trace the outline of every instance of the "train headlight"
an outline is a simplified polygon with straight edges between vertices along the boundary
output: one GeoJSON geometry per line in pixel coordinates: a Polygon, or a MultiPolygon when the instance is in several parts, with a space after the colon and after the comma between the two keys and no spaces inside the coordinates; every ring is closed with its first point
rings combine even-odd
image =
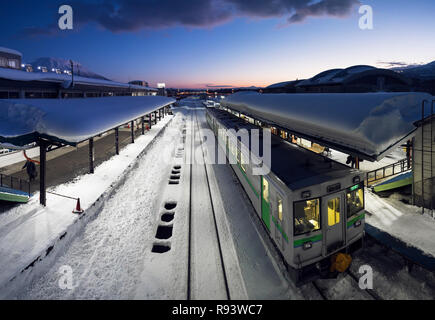
{"type": "Polygon", "coordinates": [[[306,241],[303,245],[303,249],[306,250],[307,250],[313,247],[311,246],[313,245],[311,241],[307,242],[306,241]]]}
{"type": "Polygon", "coordinates": [[[355,176],[353,179],[353,183],[356,184],[360,182],[361,181],[359,176],[355,176]]]}
{"type": "Polygon", "coordinates": [[[361,220],[359,220],[354,223],[354,227],[356,228],[362,225],[360,224],[362,223],[361,220]]]}

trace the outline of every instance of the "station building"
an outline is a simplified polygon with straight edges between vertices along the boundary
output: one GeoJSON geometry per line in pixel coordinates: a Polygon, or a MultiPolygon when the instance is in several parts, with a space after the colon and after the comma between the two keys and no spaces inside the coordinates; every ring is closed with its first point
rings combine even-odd
{"type": "Polygon", "coordinates": [[[144,85],[147,82],[137,83],[124,83],[108,80],[79,76],[74,72],[65,73],[54,71],[41,67],[41,70],[34,70],[26,65],[22,65],[22,54],[12,49],[0,48],[0,99],[33,98],[79,98],[94,97],[117,96],[136,96],[157,95],[158,90],[144,85]]]}

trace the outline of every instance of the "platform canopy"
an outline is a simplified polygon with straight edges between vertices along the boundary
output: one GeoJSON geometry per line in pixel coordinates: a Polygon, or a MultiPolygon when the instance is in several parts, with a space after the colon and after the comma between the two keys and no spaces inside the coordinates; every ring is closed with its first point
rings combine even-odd
{"type": "Polygon", "coordinates": [[[127,123],[176,102],[171,98],[160,96],[152,96],[132,97],[123,97],[84,98],[70,99],[14,99],[0,100],[0,142],[3,146],[14,147],[24,146],[37,141],[41,138],[74,146],[78,143],[127,123]]]}
{"type": "Polygon", "coordinates": [[[425,110],[430,110],[430,103],[435,98],[428,94],[411,92],[399,93],[339,93],[331,94],[327,93],[307,94],[261,94],[254,92],[239,92],[221,100],[221,105],[237,111],[269,124],[288,130],[294,134],[343,152],[365,159],[373,161],[379,160],[387,154],[390,150],[411,137],[416,129],[415,122],[422,118],[422,104],[425,99],[429,103],[425,110]]]}

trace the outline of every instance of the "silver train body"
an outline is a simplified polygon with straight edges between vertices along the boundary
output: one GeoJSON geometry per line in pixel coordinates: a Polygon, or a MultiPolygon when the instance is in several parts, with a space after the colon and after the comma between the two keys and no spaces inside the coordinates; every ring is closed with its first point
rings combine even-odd
{"type": "MultiPolygon", "coordinates": [[[[271,135],[271,171],[266,175],[254,175],[252,165],[245,160],[255,156],[248,145],[226,130],[255,129],[259,128],[223,110],[212,108],[206,108],[207,122],[214,132],[222,151],[226,150],[228,158],[233,160],[231,165],[271,239],[281,254],[296,283],[301,284],[327,274],[330,266],[331,256],[339,252],[348,252],[361,247],[364,231],[364,185],[362,173],[325,157],[292,144],[275,135],[271,135]]],[[[260,135],[260,147],[262,144],[262,135],[260,135]]]]}

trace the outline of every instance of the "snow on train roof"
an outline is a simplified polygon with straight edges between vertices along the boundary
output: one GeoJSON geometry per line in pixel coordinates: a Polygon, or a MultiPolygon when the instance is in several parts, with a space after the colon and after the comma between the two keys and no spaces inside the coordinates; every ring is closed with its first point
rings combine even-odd
{"type": "Polygon", "coordinates": [[[4,47],[0,47],[0,52],[16,55],[22,57],[22,53],[21,53],[16,50],[4,47]]]}
{"type": "Polygon", "coordinates": [[[421,109],[423,100],[430,101],[434,99],[431,95],[424,93],[349,93],[321,94],[261,94],[254,92],[243,92],[234,94],[221,101],[222,105],[278,126],[320,142],[327,146],[372,160],[379,160],[391,149],[413,133],[416,129],[414,122],[422,118],[421,109]]]}
{"type": "MultiPolygon", "coordinates": [[[[66,74],[59,74],[52,72],[27,72],[25,71],[7,68],[0,68],[0,78],[19,81],[38,81],[57,82],[62,83],[71,81],[71,76],[66,74]]],[[[75,73],[74,78],[74,82],[77,84],[91,85],[95,86],[118,87],[122,87],[134,89],[139,89],[153,91],[158,91],[157,89],[143,86],[123,83],[107,80],[78,76],[75,73]]]]}
{"type": "Polygon", "coordinates": [[[144,96],[142,97],[111,97],[80,99],[16,99],[0,100],[0,143],[21,146],[34,142],[40,137],[47,138],[73,145],[131,121],[175,102],[172,98],[160,96],[144,96]]]}

